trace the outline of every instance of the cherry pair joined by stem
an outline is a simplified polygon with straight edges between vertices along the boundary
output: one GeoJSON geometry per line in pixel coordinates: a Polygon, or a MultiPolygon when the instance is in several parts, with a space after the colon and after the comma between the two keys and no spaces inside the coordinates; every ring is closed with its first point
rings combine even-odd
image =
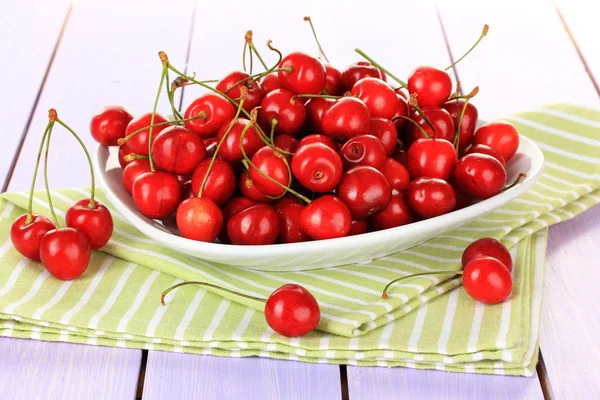
{"type": "Polygon", "coordinates": [[[112,235],[113,231],[113,220],[110,211],[102,204],[95,200],[90,208],[90,199],[81,199],[69,208],[65,216],[65,222],[68,227],[73,228],[82,233],[86,238],[90,248],[94,250],[101,248],[108,242],[112,235]]]}
{"type": "Polygon", "coordinates": [[[40,261],[40,244],[43,237],[50,231],[56,229],[56,226],[46,217],[42,215],[30,214],[23,214],[13,222],[10,233],[12,243],[19,253],[28,258],[35,261],[40,261]]]}

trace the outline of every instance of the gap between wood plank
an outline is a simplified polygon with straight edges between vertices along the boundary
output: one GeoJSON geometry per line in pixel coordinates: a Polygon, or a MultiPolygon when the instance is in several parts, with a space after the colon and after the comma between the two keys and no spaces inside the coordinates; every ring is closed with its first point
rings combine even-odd
{"type": "Polygon", "coordinates": [[[581,51],[579,46],[576,41],[569,27],[565,18],[560,10],[559,6],[555,3],[555,8],[558,15],[564,28],[570,39],[570,40],[574,47],[595,89],[600,97],[600,87],[586,61],[581,51]]]}
{"type": "MultiPolygon", "coordinates": [[[[192,47],[194,28],[195,30],[196,12],[198,1],[199,0],[195,0],[192,12],[192,17],[191,22],[190,33],[186,55],[184,70],[184,74],[188,75],[188,68],[190,57],[192,47]]],[[[184,95],[185,87],[186,86],[182,87],[179,102],[178,111],[181,112],[184,95]]]]}
{"type": "Polygon", "coordinates": [[[42,93],[61,42],[69,20],[73,7],[73,0],[69,5],[68,9],[52,53],[42,80],[34,101],[32,108],[27,119],[26,124],[22,133],[8,171],[6,177],[4,184],[1,189],[0,193],[4,193],[7,189],[11,180],[15,168],[17,163],[32,121],[38,105],[42,93]]]}
{"type": "Polygon", "coordinates": [[[348,380],[347,375],[347,366],[345,365],[340,365],[340,380],[341,388],[342,400],[349,400],[348,380]]]}
{"type": "Polygon", "coordinates": [[[543,395],[545,400],[553,400],[554,398],[550,382],[548,378],[547,371],[543,360],[543,356],[540,348],[539,353],[539,361],[536,367],[542,390],[543,395]]]}
{"type": "Polygon", "coordinates": [[[145,376],[147,364],[148,356],[148,350],[142,350],[142,355],[139,375],[138,378],[138,382],[136,396],[136,400],[141,400],[143,396],[143,389],[145,380],[145,376]]]}

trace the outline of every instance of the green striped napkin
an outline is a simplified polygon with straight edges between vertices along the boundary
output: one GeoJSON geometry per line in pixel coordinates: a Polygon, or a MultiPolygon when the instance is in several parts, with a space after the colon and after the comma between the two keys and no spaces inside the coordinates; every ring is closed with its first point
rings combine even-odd
{"type": "MultiPolygon", "coordinates": [[[[62,282],[51,277],[40,264],[23,259],[10,244],[9,231],[12,220],[25,211],[27,193],[9,193],[0,197],[0,336],[238,357],[257,356],[325,363],[339,363],[370,366],[400,366],[495,374],[532,375],[537,359],[539,320],[548,225],[572,218],[600,201],[600,112],[568,105],[553,105],[507,118],[520,132],[538,143],[546,158],[545,172],[537,185],[518,199],[476,221],[404,252],[387,256],[366,265],[351,265],[324,270],[280,273],[247,270],[192,259],[156,244],[128,225],[122,216],[115,214],[115,233],[103,252],[95,252],[87,272],[76,281],[62,282]],[[381,290],[388,281],[399,276],[426,271],[459,269],[462,250],[472,241],[485,235],[499,238],[515,253],[514,286],[510,299],[502,304],[487,306],[470,299],[460,285],[460,279],[445,275],[414,278],[392,288],[389,300],[380,299],[381,290]],[[187,286],[168,295],[166,307],[160,305],[160,291],[182,280],[205,280],[255,296],[266,297],[283,283],[296,282],[308,288],[320,302],[322,317],[317,331],[300,338],[287,338],[274,333],[265,323],[261,303],[218,291],[187,286]]],[[[68,189],[52,192],[60,220],[73,201],[87,195],[87,190],[68,189]]],[[[49,213],[44,195],[40,193],[35,196],[35,212],[49,213]]],[[[100,200],[111,206],[101,193],[100,200]]]]}

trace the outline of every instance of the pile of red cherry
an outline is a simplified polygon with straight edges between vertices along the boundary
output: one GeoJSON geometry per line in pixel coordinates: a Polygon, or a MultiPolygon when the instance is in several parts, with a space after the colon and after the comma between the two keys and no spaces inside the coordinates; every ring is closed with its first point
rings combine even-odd
{"type": "MultiPolygon", "coordinates": [[[[280,55],[277,64],[254,76],[242,71],[227,73],[214,87],[178,71],[163,52],[159,53],[163,66],[159,94],[170,70],[179,76],[165,90],[172,103],[175,88],[195,83],[210,90],[194,100],[180,117],[172,104],[174,120],[162,116],[154,111],[134,117],[121,106],[103,107],[91,120],[91,133],[104,146],[120,145],[119,160],[123,168],[122,181],[139,211],[148,218],[163,219],[175,216],[178,228],[183,236],[194,240],[242,245],[263,245],[335,238],[395,227],[421,219],[432,218],[471,204],[474,199],[485,199],[502,192],[507,182],[506,163],[517,152],[519,137],[513,126],[504,122],[489,122],[476,130],[478,110],[470,101],[478,89],[465,96],[455,93],[449,73],[435,67],[421,66],[411,72],[405,84],[358,49],[358,53],[370,61],[359,61],[341,71],[303,52],[293,52],[284,57],[268,41],[267,46],[280,55]],[[386,81],[391,76],[398,84],[396,89],[386,81]]],[[[251,52],[258,52],[250,40],[251,52]]]]}

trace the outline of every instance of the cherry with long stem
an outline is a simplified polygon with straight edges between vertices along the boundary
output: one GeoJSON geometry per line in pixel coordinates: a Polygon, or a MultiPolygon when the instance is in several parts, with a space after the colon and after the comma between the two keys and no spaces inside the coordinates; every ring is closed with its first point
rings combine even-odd
{"type": "Polygon", "coordinates": [[[34,169],[33,177],[31,185],[29,194],[27,215],[25,225],[30,225],[33,221],[33,196],[35,188],[35,183],[36,181],[42,154],[45,144],[48,133],[53,124],[54,123],[50,121],[47,125],[41,140],[37,156],[37,160],[34,169]]]}
{"type": "Polygon", "coordinates": [[[148,128],[166,125],[169,125],[175,123],[182,123],[198,119],[202,119],[206,118],[206,114],[203,110],[199,114],[194,117],[189,118],[185,118],[167,121],[157,123],[143,127],[133,132],[125,137],[118,139],[117,144],[120,146],[126,143],[129,139],[143,131],[147,130],[148,128]]]}
{"type": "Polygon", "coordinates": [[[323,49],[320,43],[313,24],[310,16],[305,16],[303,20],[309,22],[314,38],[318,46],[321,55],[322,55],[326,62],[330,62],[323,49]]]}
{"type": "Polygon", "coordinates": [[[254,300],[264,302],[268,300],[266,299],[245,294],[229,289],[211,283],[199,281],[187,281],[172,286],[165,290],[161,294],[161,305],[165,306],[165,296],[172,291],[180,287],[188,285],[197,285],[211,288],[219,290],[235,295],[241,296],[251,300],[254,300]]]}
{"type": "Polygon", "coordinates": [[[149,162],[151,171],[153,172],[156,171],[152,155],[152,149],[154,125],[155,118],[161,91],[167,74],[168,66],[169,62],[166,53],[160,51],[158,55],[162,63],[162,68],[160,81],[151,116],[149,133],[148,136],[148,146],[149,162]]]}
{"type": "Polygon", "coordinates": [[[400,281],[420,276],[424,276],[442,274],[447,274],[462,275],[464,271],[458,270],[446,270],[444,271],[427,272],[421,273],[413,274],[394,279],[388,283],[385,287],[382,292],[382,298],[387,300],[388,296],[387,291],[392,285],[400,281]]]}
{"type": "Polygon", "coordinates": [[[407,83],[398,78],[388,70],[384,68],[367,55],[361,50],[358,48],[356,48],[355,51],[356,52],[376,67],[386,73],[386,75],[390,77],[400,84],[402,87],[408,89],[408,87],[407,83]]]}
{"type": "Polygon", "coordinates": [[[244,44],[242,56],[242,61],[243,71],[246,72],[247,72],[246,63],[246,55],[248,47],[248,42],[245,40],[244,39],[244,44]]]}
{"type": "Polygon", "coordinates": [[[175,89],[169,87],[169,83],[170,79],[169,78],[168,70],[167,68],[165,75],[165,88],[172,112],[175,119],[181,119],[183,118],[175,106],[174,101],[174,97],[175,89]]]}
{"type": "Polygon", "coordinates": [[[54,124],[57,119],[56,111],[53,109],[49,109],[49,121],[50,119],[49,127],[47,132],[46,141],[45,153],[44,158],[44,181],[47,198],[51,215],[56,228],[60,227],[53,205],[51,194],[49,186],[49,182],[47,173],[48,169],[48,163],[50,143],[51,136],[54,124]]]}
{"type": "Polygon", "coordinates": [[[445,68],[446,72],[448,70],[457,64],[467,56],[479,43],[487,34],[489,30],[489,27],[486,23],[483,28],[482,32],[480,36],[473,46],[462,56],[456,61],[452,63],[452,64],[445,68]]]}

